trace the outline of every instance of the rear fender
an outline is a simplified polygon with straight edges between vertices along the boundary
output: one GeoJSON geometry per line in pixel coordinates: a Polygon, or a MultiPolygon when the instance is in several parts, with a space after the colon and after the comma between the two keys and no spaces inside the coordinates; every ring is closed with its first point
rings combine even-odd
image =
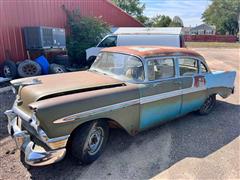
{"type": "Polygon", "coordinates": [[[218,94],[222,97],[225,98],[232,94],[234,91],[234,83],[236,75],[236,72],[234,71],[214,71],[205,75],[206,81],[206,86],[209,95],[212,94],[218,94]]]}

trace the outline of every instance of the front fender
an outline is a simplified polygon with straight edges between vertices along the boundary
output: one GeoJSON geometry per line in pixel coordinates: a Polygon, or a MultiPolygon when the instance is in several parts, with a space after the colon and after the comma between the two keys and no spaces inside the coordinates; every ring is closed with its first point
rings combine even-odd
{"type": "Polygon", "coordinates": [[[39,101],[34,103],[30,104],[30,108],[34,109],[36,112],[36,116],[40,122],[41,127],[46,133],[50,137],[54,137],[67,135],[71,133],[76,127],[90,120],[104,118],[111,119],[115,121],[122,126],[125,130],[131,134],[132,130],[137,131],[139,126],[139,95],[138,88],[136,88],[136,85],[127,85],[129,86],[118,87],[111,89],[104,89],[96,91],[92,91],[57,97],[39,101]]]}

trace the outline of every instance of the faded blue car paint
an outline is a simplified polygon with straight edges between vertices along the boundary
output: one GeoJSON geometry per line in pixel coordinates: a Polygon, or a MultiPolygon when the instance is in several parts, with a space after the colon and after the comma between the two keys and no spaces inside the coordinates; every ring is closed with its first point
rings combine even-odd
{"type": "MultiPolygon", "coordinates": [[[[142,105],[143,107],[141,108],[140,117],[140,129],[145,129],[157,124],[160,123],[164,122],[164,121],[173,119],[179,115],[181,104],[181,97],[177,97],[178,101],[174,100],[176,102],[174,103],[167,103],[166,100],[170,100],[170,98],[165,100],[154,102],[156,103],[153,103],[142,105]]],[[[176,97],[173,98],[176,99],[176,97]]]]}
{"type": "Polygon", "coordinates": [[[234,71],[226,71],[228,72],[222,71],[214,71],[210,73],[208,73],[205,75],[206,81],[206,87],[209,88],[218,87],[222,87],[233,88],[234,86],[234,81],[236,76],[236,72],[234,71]]]}

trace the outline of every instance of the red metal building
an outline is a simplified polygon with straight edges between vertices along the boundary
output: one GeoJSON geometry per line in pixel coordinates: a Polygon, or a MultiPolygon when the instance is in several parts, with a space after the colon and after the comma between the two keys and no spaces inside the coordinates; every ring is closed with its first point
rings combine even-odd
{"type": "Polygon", "coordinates": [[[139,27],[144,26],[135,19],[107,0],[0,0],[0,65],[7,57],[15,61],[22,60],[26,59],[26,53],[23,40],[22,33],[22,27],[29,26],[42,26],[59,27],[64,28],[66,23],[66,19],[65,14],[62,9],[62,5],[65,5],[66,8],[71,10],[76,9],[80,10],[81,15],[86,16],[94,16],[96,17],[101,16],[104,21],[105,21],[114,27],[139,27]]]}

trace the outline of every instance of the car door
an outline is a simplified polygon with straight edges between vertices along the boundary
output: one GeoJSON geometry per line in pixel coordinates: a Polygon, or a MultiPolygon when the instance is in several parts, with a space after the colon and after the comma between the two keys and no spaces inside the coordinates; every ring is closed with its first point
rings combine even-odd
{"type": "Polygon", "coordinates": [[[178,59],[179,75],[181,77],[182,83],[182,103],[180,116],[199,109],[203,104],[206,99],[207,96],[206,83],[205,75],[203,71],[207,71],[207,69],[204,70],[204,68],[199,60],[195,58],[189,57],[179,57],[178,59]]]}
{"type": "Polygon", "coordinates": [[[178,116],[180,112],[181,102],[181,79],[177,77],[175,63],[175,58],[152,58],[147,60],[146,65],[146,73],[147,81],[140,89],[140,130],[146,129],[153,126],[174,118],[178,116]]]}

